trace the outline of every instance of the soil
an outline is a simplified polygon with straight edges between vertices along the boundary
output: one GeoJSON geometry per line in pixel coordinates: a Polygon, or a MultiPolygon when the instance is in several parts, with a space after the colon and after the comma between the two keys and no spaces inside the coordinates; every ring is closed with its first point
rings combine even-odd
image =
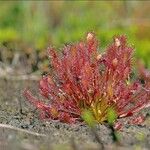
{"type": "MultiPolygon", "coordinates": [[[[38,82],[29,80],[12,80],[0,79],[0,123],[10,125],[30,132],[31,131],[46,135],[47,136],[34,135],[26,132],[22,132],[22,130],[18,130],[6,128],[0,126],[0,150],[46,150],[50,149],[71,150],[86,149],[84,150],[100,149],[100,145],[97,141],[92,131],[87,125],[83,124],[77,124],[71,125],[50,120],[45,121],[39,119],[38,112],[35,108],[30,105],[23,96],[22,92],[26,87],[31,89],[36,96],[38,92],[38,82]],[[22,113],[20,111],[22,107],[22,113]]],[[[112,138],[111,131],[107,125],[99,125],[96,127],[98,135],[104,145],[106,149],[116,149],[116,145],[118,149],[150,149],[150,117],[147,117],[147,120],[141,125],[134,125],[130,126],[128,125],[124,126],[122,130],[118,131],[120,144],[114,144],[112,138]]],[[[148,109],[143,111],[143,114],[147,114],[150,112],[148,109]]],[[[126,121],[125,119],[121,121],[126,121]]]]}

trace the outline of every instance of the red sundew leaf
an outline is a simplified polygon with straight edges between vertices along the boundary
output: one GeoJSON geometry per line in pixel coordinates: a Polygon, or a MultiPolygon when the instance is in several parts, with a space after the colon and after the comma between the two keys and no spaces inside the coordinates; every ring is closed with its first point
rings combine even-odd
{"type": "Polygon", "coordinates": [[[48,86],[48,82],[47,77],[43,77],[43,79],[41,79],[39,84],[40,88],[40,91],[41,95],[42,95],[47,98],[48,98],[49,94],[48,86]]]}
{"type": "Polygon", "coordinates": [[[124,112],[119,114],[119,118],[122,118],[132,116],[134,114],[130,111],[126,112],[124,112]]]}
{"type": "Polygon", "coordinates": [[[60,112],[59,119],[59,120],[65,123],[72,123],[70,124],[75,123],[76,119],[72,117],[71,116],[70,114],[63,112],[61,114],[60,112]]]}
{"type": "Polygon", "coordinates": [[[128,124],[133,125],[138,125],[142,124],[145,120],[145,117],[142,115],[138,116],[137,118],[137,116],[133,118],[129,121],[128,120],[128,124]]]}
{"type": "Polygon", "coordinates": [[[54,82],[51,76],[48,76],[47,79],[48,84],[53,85],[54,85],[54,82]]]}
{"type": "Polygon", "coordinates": [[[24,95],[29,101],[31,103],[37,108],[43,110],[47,109],[48,107],[43,103],[39,100],[34,97],[33,96],[30,91],[26,89],[23,93],[24,95]]]}
{"type": "Polygon", "coordinates": [[[88,33],[87,36],[87,44],[88,52],[91,53],[96,52],[97,51],[98,43],[97,39],[95,37],[94,33],[90,32],[92,33],[88,33]]]}
{"type": "Polygon", "coordinates": [[[123,127],[123,124],[120,122],[116,122],[114,125],[114,129],[116,130],[120,130],[120,132],[123,127]]]}
{"type": "Polygon", "coordinates": [[[32,104],[41,111],[42,118],[48,118],[56,120],[59,120],[63,122],[74,123],[78,120],[82,121],[81,115],[84,110],[87,109],[91,111],[96,121],[101,123],[107,120],[107,110],[110,108],[114,108],[118,117],[118,119],[124,117],[128,117],[133,116],[140,111],[145,108],[150,107],[150,76],[148,71],[144,69],[143,65],[139,65],[139,68],[141,76],[144,80],[144,84],[141,84],[138,80],[132,81],[130,77],[132,69],[132,60],[133,48],[127,44],[127,40],[125,36],[119,36],[115,37],[114,42],[106,49],[106,53],[100,55],[98,52],[99,47],[98,46],[99,43],[93,32],[87,34],[86,40],[75,44],[65,46],[61,54],[58,54],[52,47],[48,49],[48,54],[50,58],[50,63],[51,69],[48,75],[44,76],[40,81],[39,88],[41,94],[48,99],[48,103],[46,104],[32,96],[32,95],[29,91],[25,91],[24,94],[31,104],[32,104]]]}
{"type": "Polygon", "coordinates": [[[45,112],[42,111],[40,114],[40,116],[39,116],[41,120],[43,120],[47,118],[45,112]]]}

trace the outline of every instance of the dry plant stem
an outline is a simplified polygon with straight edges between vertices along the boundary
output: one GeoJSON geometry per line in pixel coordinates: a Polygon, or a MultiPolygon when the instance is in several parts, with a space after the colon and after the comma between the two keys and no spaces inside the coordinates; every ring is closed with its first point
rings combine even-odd
{"type": "Polygon", "coordinates": [[[18,99],[19,107],[19,113],[21,114],[25,114],[23,112],[21,99],[18,99]]]}
{"type": "Polygon", "coordinates": [[[12,62],[12,66],[14,67],[18,64],[20,56],[20,54],[16,52],[14,55],[12,62]]]}
{"type": "Polygon", "coordinates": [[[47,136],[44,134],[39,134],[39,133],[26,130],[15,127],[14,127],[10,125],[4,124],[0,124],[0,128],[5,129],[15,130],[16,131],[25,133],[36,136],[45,137],[47,136]]]}
{"type": "Polygon", "coordinates": [[[0,61],[0,67],[3,68],[9,67],[10,69],[10,66],[4,63],[2,62],[4,61],[0,61]]]}
{"type": "Polygon", "coordinates": [[[94,135],[97,142],[99,143],[100,147],[99,146],[100,150],[104,150],[104,148],[105,150],[104,145],[99,136],[97,132],[95,127],[92,127],[91,130],[93,134],[94,135]]]}

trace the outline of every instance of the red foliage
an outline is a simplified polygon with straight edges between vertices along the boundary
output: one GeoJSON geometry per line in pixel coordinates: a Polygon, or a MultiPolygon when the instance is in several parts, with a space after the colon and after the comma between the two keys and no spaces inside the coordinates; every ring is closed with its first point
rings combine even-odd
{"type": "Polygon", "coordinates": [[[98,49],[98,42],[93,33],[88,33],[86,41],[77,43],[77,44],[65,46],[63,49],[61,54],[56,53],[55,48],[48,48],[48,55],[50,56],[52,69],[49,74],[43,77],[40,82],[40,93],[49,100],[49,104],[45,104],[40,100],[36,99],[28,90],[25,90],[24,94],[27,99],[37,108],[41,111],[41,115],[43,118],[47,118],[59,120],[63,122],[73,123],[77,121],[81,121],[81,115],[84,110],[87,109],[91,111],[96,121],[99,122],[107,121],[107,109],[112,108],[116,111],[118,118],[132,116],[138,112],[142,109],[150,106],[150,80],[148,80],[148,73],[140,66],[141,76],[145,78],[145,82],[146,83],[142,84],[138,81],[134,81],[130,79],[132,64],[131,64],[133,48],[127,45],[126,36],[119,36],[114,38],[114,42],[109,46],[104,54],[99,54],[98,49]]]}

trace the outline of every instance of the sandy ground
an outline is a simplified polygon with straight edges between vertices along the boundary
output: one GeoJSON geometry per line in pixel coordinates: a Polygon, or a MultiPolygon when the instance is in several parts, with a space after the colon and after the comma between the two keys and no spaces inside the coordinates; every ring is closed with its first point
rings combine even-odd
{"type": "MultiPolygon", "coordinates": [[[[87,125],[81,124],[70,125],[62,123],[55,121],[43,121],[38,118],[38,111],[29,104],[22,95],[22,91],[27,87],[31,89],[36,96],[37,94],[37,89],[38,85],[37,81],[19,80],[8,80],[0,79],[0,150],[51,150],[49,149],[75,150],[82,149],[89,150],[96,149],[94,150],[100,149],[100,145],[98,144],[96,139],[91,130],[87,125]],[[20,101],[22,108],[23,114],[20,113],[20,101]],[[8,125],[12,125],[5,127],[1,124],[8,125]],[[41,135],[35,134],[35,132],[40,134],[41,135]],[[12,128],[16,126],[18,128],[12,128]]],[[[97,125],[97,132],[106,149],[150,149],[150,118],[148,117],[144,124],[140,125],[141,126],[136,125],[132,126],[125,126],[122,130],[118,132],[121,145],[116,147],[113,143],[110,129],[105,125],[97,125]]],[[[148,109],[142,113],[150,113],[148,109]]]]}

